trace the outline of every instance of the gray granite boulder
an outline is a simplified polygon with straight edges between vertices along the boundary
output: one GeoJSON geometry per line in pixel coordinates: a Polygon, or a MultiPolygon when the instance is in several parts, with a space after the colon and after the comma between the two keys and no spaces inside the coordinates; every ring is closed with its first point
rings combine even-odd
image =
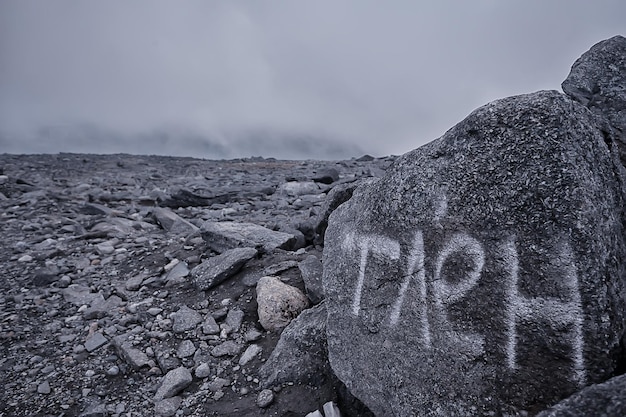
{"type": "Polygon", "coordinates": [[[553,407],[539,414],[538,417],[569,417],[578,416],[617,417],[626,416],[626,375],[622,375],[613,378],[603,383],[589,386],[577,393],[559,403],[553,407]]]}
{"type": "Polygon", "coordinates": [[[586,108],[554,90],[502,99],[479,108],[442,137],[399,158],[379,181],[356,190],[353,197],[332,212],[325,238],[323,281],[328,312],[327,334],[330,364],[336,374],[376,415],[466,416],[537,413],[589,384],[605,381],[624,359],[620,342],[625,330],[626,294],[626,246],[624,238],[625,173],[614,148],[609,148],[595,118],[586,108]]]}
{"type": "Polygon", "coordinates": [[[622,36],[616,36],[598,43],[580,57],[573,65],[570,73],[562,85],[563,91],[570,97],[586,106],[593,112],[606,118],[614,130],[620,150],[622,162],[626,164],[626,38],[622,36]]]}

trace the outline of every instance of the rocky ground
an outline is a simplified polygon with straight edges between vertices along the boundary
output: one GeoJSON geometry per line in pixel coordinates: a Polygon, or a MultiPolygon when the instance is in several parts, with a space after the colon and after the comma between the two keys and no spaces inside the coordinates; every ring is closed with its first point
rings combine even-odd
{"type": "Polygon", "coordinates": [[[321,295],[305,285],[302,271],[322,256],[319,224],[328,208],[327,194],[335,187],[349,189],[358,179],[380,175],[393,158],[376,159],[367,157],[341,162],[281,161],[260,158],[220,161],[150,156],[61,154],[55,155],[4,155],[0,155],[0,263],[2,270],[0,301],[1,381],[0,416],[258,416],[302,416],[319,409],[330,400],[346,408],[346,392],[331,374],[309,379],[310,383],[287,382],[266,385],[259,371],[281,338],[281,328],[269,332],[259,321],[257,283],[262,277],[272,276],[309,294],[308,307],[319,301],[321,295]],[[209,267],[225,268],[217,262],[229,253],[204,232],[204,224],[250,223],[291,236],[288,243],[275,248],[264,244],[255,247],[249,259],[228,266],[213,284],[201,272],[209,267]]]}

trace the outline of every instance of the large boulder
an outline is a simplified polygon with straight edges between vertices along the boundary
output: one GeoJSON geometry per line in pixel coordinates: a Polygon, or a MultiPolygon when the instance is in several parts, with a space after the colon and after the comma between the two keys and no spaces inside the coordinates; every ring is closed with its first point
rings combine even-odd
{"type": "Polygon", "coordinates": [[[335,374],[377,415],[467,416],[536,413],[589,384],[605,381],[623,360],[620,340],[625,330],[626,292],[626,247],[624,239],[625,174],[614,148],[610,149],[590,110],[553,90],[497,100],[478,109],[442,137],[399,158],[379,181],[356,190],[353,197],[333,211],[326,231],[323,280],[328,312],[327,335],[330,362],[335,374]]]}
{"type": "Polygon", "coordinates": [[[596,114],[606,118],[614,130],[620,150],[622,162],[626,164],[626,38],[618,35],[598,43],[580,57],[573,65],[570,73],[562,85],[563,91],[575,100],[583,104],[596,114]]]}

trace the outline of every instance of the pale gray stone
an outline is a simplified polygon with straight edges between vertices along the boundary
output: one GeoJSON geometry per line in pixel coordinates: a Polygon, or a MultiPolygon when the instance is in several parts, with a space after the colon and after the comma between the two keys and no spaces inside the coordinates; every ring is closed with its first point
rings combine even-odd
{"type": "Polygon", "coordinates": [[[162,228],[173,234],[182,234],[187,235],[197,231],[198,227],[192,224],[188,221],[182,218],[168,208],[162,207],[155,207],[150,210],[152,214],[162,228]]]}
{"type": "Polygon", "coordinates": [[[225,322],[231,332],[237,332],[240,328],[244,317],[244,313],[241,309],[237,308],[229,309],[225,322]]]}
{"type": "Polygon", "coordinates": [[[261,408],[265,408],[272,404],[274,400],[274,396],[272,390],[267,389],[263,389],[258,395],[256,401],[257,406],[261,408]]]}
{"type": "Polygon", "coordinates": [[[195,345],[194,345],[193,341],[186,339],[188,340],[183,340],[178,346],[176,353],[179,358],[184,358],[192,356],[195,353],[196,349],[195,345]]]}
{"type": "Polygon", "coordinates": [[[177,396],[176,397],[166,398],[155,402],[155,415],[162,417],[170,417],[175,416],[177,411],[182,403],[182,398],[177,396]]]}
{"type": "Polygon", "coordinates": [[[157,401],[174,396],[190,385],[193,379],[189,370],[184,367],[179,367],[170,371],[162,378],[161,383],[154,397],[155,401],[157,401]]]}
{"type": "Polygon", "coordinates": [[[288,325],[291,320],[298,316],[309,304],[307,297],[297,288],[286,284],[276,277],[262,277],[258,282],[256,287],[258,308],[259,321],[263,328],[269,331],[275,331],[283,328],[288,325]]]}
{"type": "Polygon", "coordinates": [[[92,352],[102,346],[109,342],[108,341],[100,332],[95,332],[92,336],[88,338],[84,344],[85,348],[88,352],[92,352]]]}
{"type": "Polygon", "coordinates": [[[244,366],[246,365],[262,352],[262,347],[258,345],[254,344],[248,346],[240,358],[238,362],[239,366],[244,366]]]}
{"type": "Polygon", "coordinates": [[[211,354],[216,357],[230,356],[234,356],[240,353],[243,347],[242,345],[232,340],[228,340],[216,346],[211,350],[211,354]]]}
{"type": "Polygon", "coordinates": [[[120,335],[113,338],[113,344],[121,357],[130,365],[137,370],[150,365],[150,358],[142,351],[134,347],[129,340],[130,333],[125,333],[127,334],[120,335]]]}
{"type": "Polygon", "coordinates": [[[227,250],[240,247],[255,248],[266,252],[270,252],[277,248],[284,249],[289,249],[291,245],[295,242],[295,238],[292,234],[274,231],[252,223],[220,222],[207,221],[201,225],[201,234],[208,247],[217,252],[221,253],[227,250]]]}
{"type": "Polygon", "coordinates": [[[211,375],[211,368],[209,364],[205,362],[204,362],[197,366],[197,367],[195,371],[195,376],[198,378],[202,378],[200,379],[206,378],[211,375]]]}
{"type": "Polygon", "coordinates": [[[186,331],[194,329],[197,325],[203,321],[201,315],[196,311],[188,307],[183,305],[177,312],[173,314],[173,326],[172,328],[175,333],[182,333],[186,331]]]}

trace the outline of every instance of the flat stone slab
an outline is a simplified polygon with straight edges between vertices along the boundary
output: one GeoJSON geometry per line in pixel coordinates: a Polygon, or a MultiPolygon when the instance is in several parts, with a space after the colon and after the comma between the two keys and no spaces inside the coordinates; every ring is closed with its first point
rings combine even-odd
{"type": "Polygon", "coordinates": [[[252,248],[234,248],[226,251],[217,256],[208,259],[192,269],[191,274],[194,284],[201,290],[208,290],[218,285],[234,275],[242,268],[245,263],[257,255],[258,251],[252,248]]]}
{"type": "Polygon", "coordinates": [[[201,234],[208,247],[217,252],[221,253],[229,249],[244,247],[253,248],[269,252],[277,248],[284,249],[288,249],[296,241],[296,237],[292,234],[276,231],[251,223],[220,222],[206,221],[200,228],[201,234]]]}

